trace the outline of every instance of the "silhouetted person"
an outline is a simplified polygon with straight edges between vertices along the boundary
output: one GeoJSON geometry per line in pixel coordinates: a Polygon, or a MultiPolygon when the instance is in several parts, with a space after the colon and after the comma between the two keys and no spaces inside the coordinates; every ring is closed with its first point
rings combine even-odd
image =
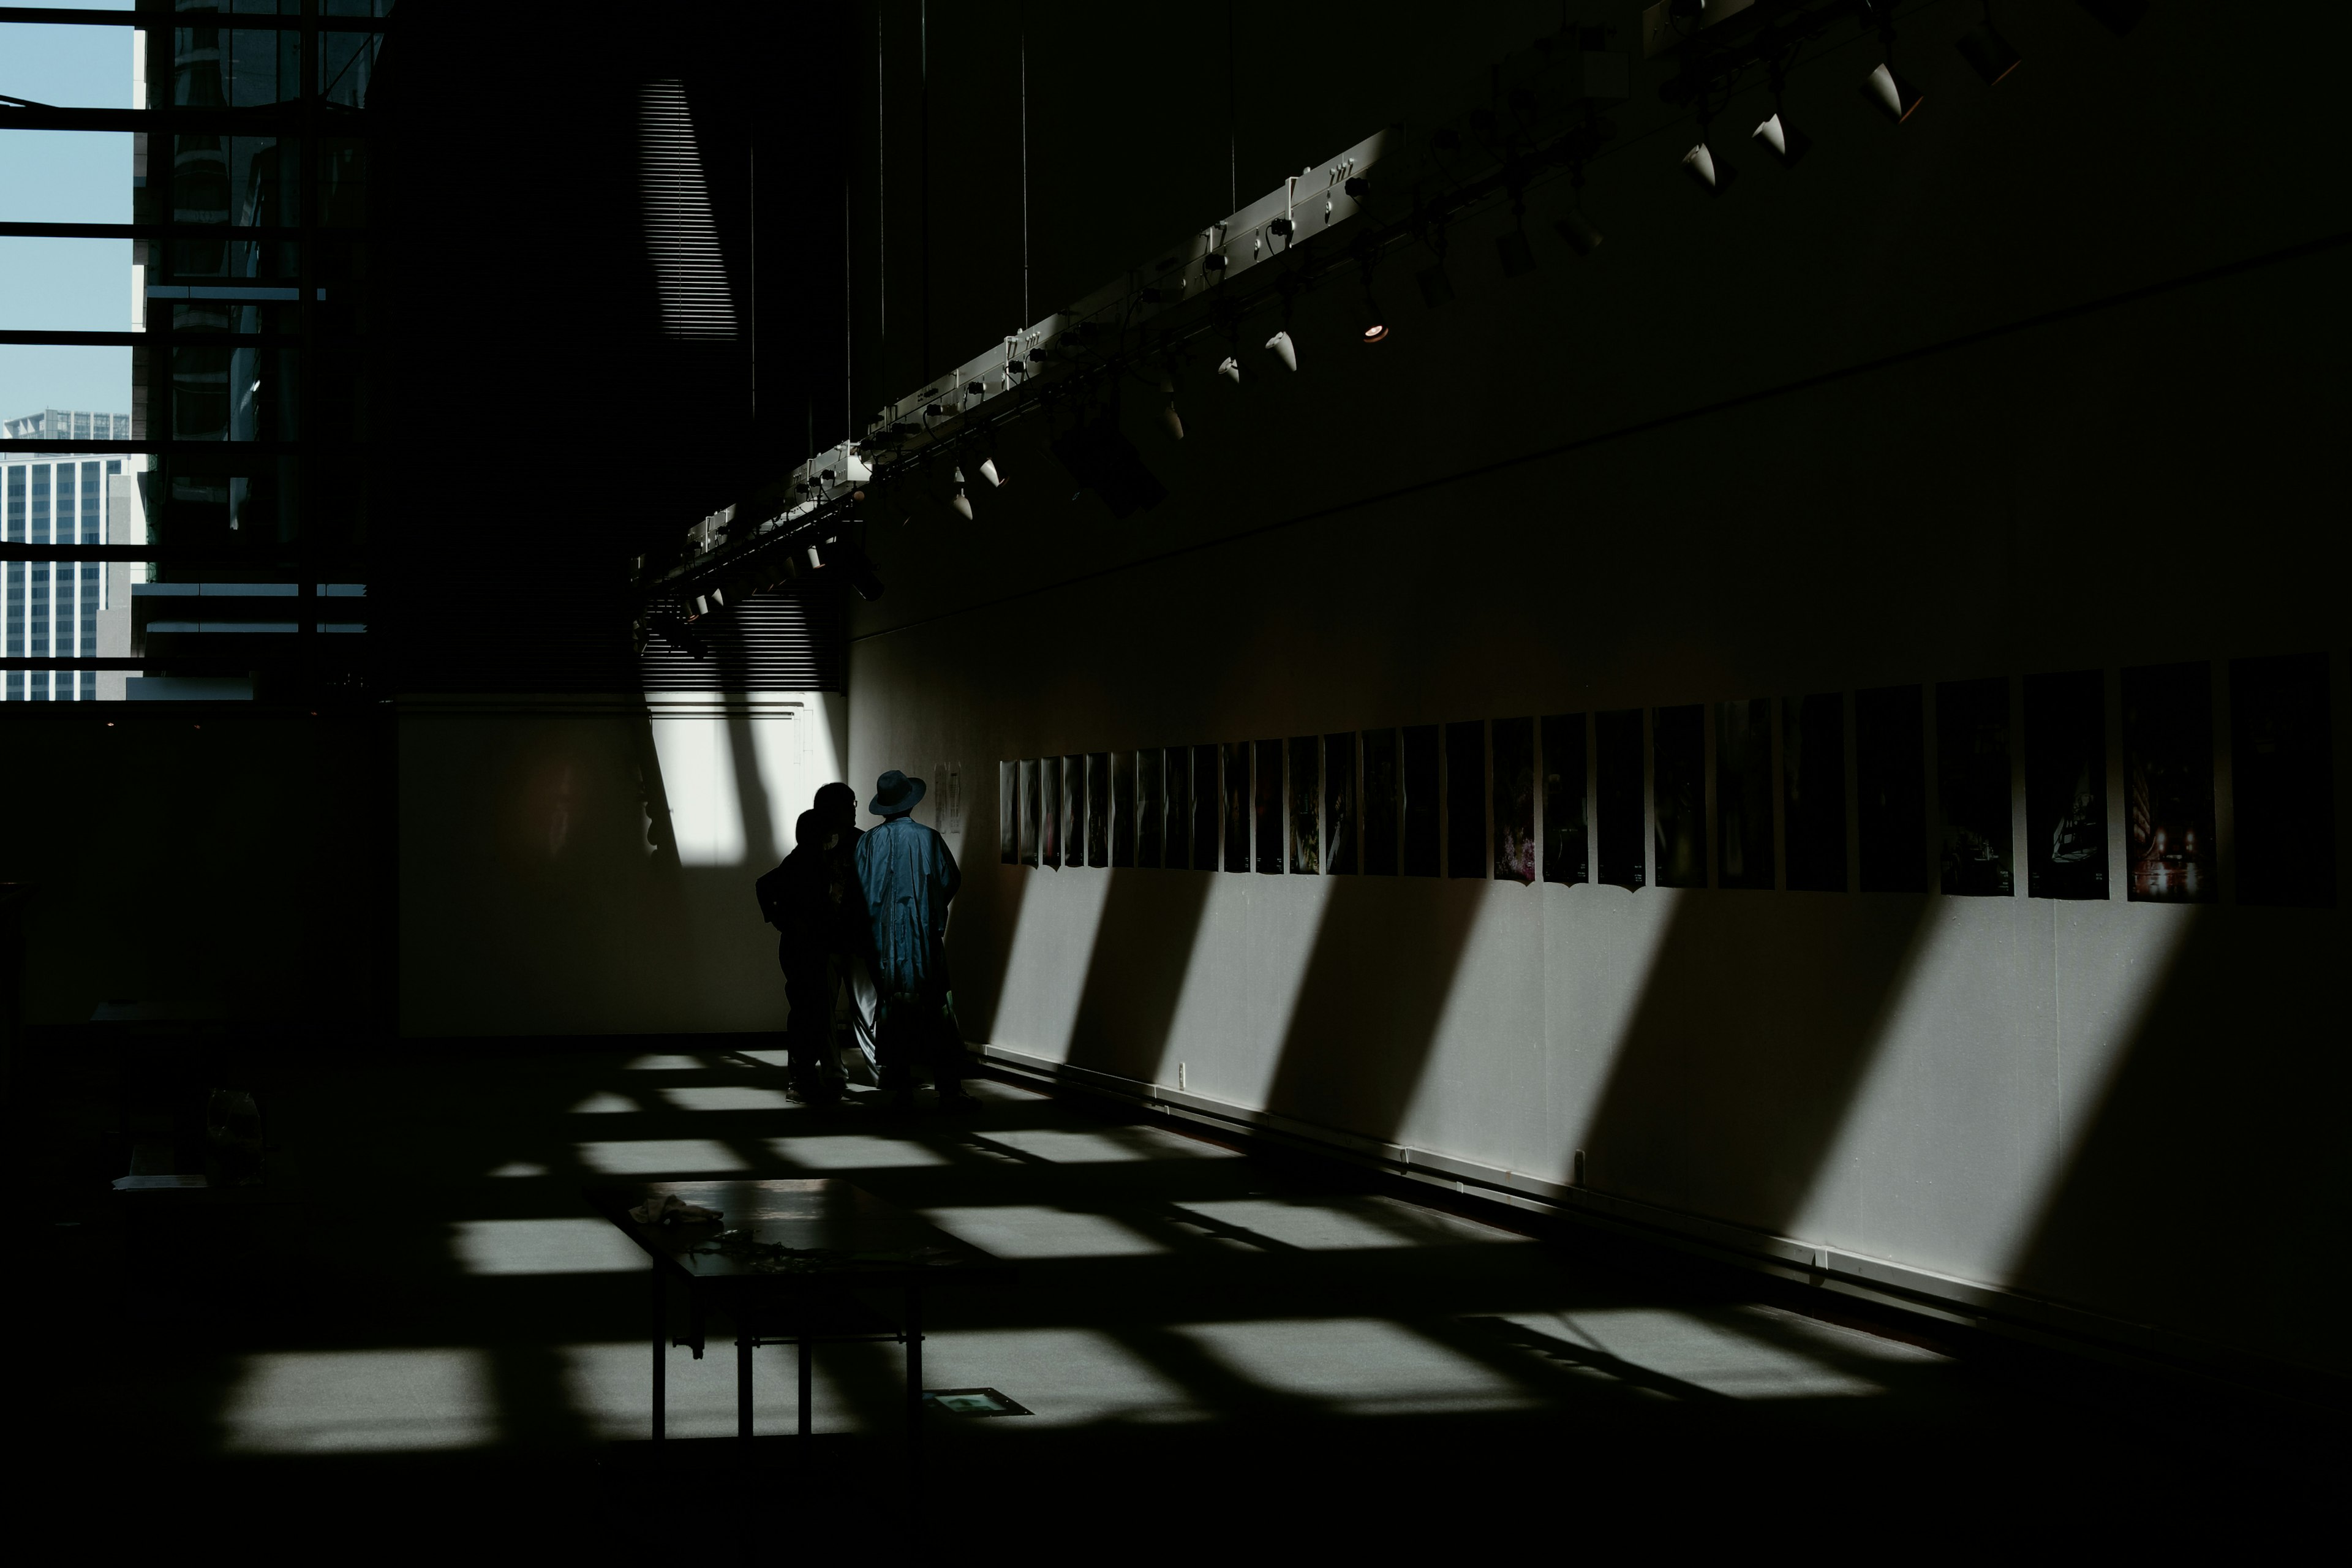
{"type": "Polygon", "coordinates": [[[870,1068],[879,1073],[875,1033],[878,1003],[869,961],[871,938],[865,914],[865,898],[858,878],[856,849],[864,834],[856,826],[857,804],[856,793],[846,783],[834,782],[816,790],[812,805],[828,829],[824,870],[829,898],[837,905],[856,910],[857,918],[827,930],[826,949],[831,979],[824,1004],[829,1014],[845,992],[853,1039],[870,1068]]]}
{"type": "Polygon", "coordinates": [[[913,822],[909,815],[925,792],[923,781],[893,770],[881,774],[868,810],[887,819],[859,841],[856,858],[870,919],[875,980],[881,998],[877,1032],[883,1087],[896,1107],[912,1104],[912,1068],[919,1060],[929,1062],[942,1106],[975,1103],[962,1087],[962,1047],[952,1016],[943,939],[949,903],[960,887],[960,871],[943,838],[933,829],[913,822]]]}
{"type": "Polygon", "coordinates": [[[841,1099],[842,1068],[833,1029],[833,1005],[839,983],[835,949],[864,946],[865,900],[853,880],[845,886],[829,872],[839,832],[813,809],[797,818],[794,850],[756,884],[762,913],[780,931],[779,960],[785,979],[789,1015],[786,1037],[792,1094],[806,1102],[830,1104],[841,1099]]]}

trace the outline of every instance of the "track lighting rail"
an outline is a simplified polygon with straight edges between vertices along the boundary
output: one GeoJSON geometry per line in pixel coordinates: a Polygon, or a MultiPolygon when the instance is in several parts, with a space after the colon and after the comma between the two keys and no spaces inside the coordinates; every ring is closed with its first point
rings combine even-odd
{"type": "Polygon", "coordinates": [[[690,637],[693,619],[793,580],[832,556],[864,564],[850,531],[867,486],[907,481],[940,459],[975,468],[992,431],[1066,399],[1083,400],[1129,373],[1158,382],[1191,357],[1197,340],[1238,341],[1246,318],[1286,310],[1297,295],[1337,276],[1368,275],[1388,255],[1421,244],[1441,256],[1444,227],[1500,195],[1515,197],[1538,174],[1587,163],[1615,133],[1598,110],[1628,96],[1629,63],[1590,30],[1544,41],[1506,61],[1486,81],[1488,101],[1424,129],[1391,125],[1297,176],[1066,309],[1013,334],[878,413],[864,437],[825,451],[691,531],[685,561],[639,585],[640,628],[690,637]]]}

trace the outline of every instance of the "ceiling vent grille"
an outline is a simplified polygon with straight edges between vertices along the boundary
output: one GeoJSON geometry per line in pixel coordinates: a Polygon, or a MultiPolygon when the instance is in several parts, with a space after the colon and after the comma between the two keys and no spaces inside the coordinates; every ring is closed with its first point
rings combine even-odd
{"type": "Polygon", "coordinates": [[[663,329],[672,338],[731,342],[738,336],[737,321],[700,155],[682,82],[667,80],[646,84],[641,94],[642,174],[647,246],[658,285],[663,329]]]}

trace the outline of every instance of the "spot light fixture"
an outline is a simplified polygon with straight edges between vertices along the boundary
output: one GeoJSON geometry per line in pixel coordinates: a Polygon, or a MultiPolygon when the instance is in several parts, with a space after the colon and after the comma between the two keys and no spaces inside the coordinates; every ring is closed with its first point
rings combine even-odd
{"type": "Polygon", "coordinates": [[[1360,341],[1367,344],[1380,343],[1387,339],[1390,331],[1385,316],[1372,290],[1370,272],[1367,268],[1362,280],[1362,302],[1359,317],[1360,341]]]}
{"type": "Polygon", "coordinates": [[[1295,342],[1286,328],[1276,331],[1265,343],[1265,348],[1276,355],[1286,369],[1294,373],[1298,369],[1295,342]]]}
{"type": "Polygon", "coordinates": [[[1217,374],[1227,378],[1236,384],[1241,383],[1241,372],[1237,358],[1228,354],[1220,363],[1217,368],[1217,374]]]}
{"type": "Polygon", "coordinates": [[[1802,130],[1790,123],[1782,111],[1776,106],[1775,112],[1758,125],[1753,133],[1754,140],[1762,144],[1784,168],[1793,168],[1812,147],[1812,141],[1802,130]]]}
{"type": "Polygon", "coordinates": [[[1964,58],[1989,86],[1996,85],[2022,62],[2022,57],[1994,27],[1987,0],[1979,26],[1959,37],[1956,46],[1964,58]]]}
{"type": "Polygon", "coordinates": [[[957,489],[950,504],[954,510],[967,521],[974,520],[974,510],[965,489],[965,475],[959,465],[954,470],[953,477],[957,489]]]}
{"type": "Polygon", "coordinates": [[[1571,206],[1568,212],[1555,221],[1554,228],[1562,239],[1568,243],[1579,258],[1589,257],[1602,242],[1602,234],[1579,206],[1571,206]]]}
{"type": "Polygon", "coordinates": [[[1876,67],[1864,79],[1863,89],[1864,97],[1898,124],[1907,120],[1922,101],[1923,94],[1916,86],[1899,76],[1893,69],[1890,60],[1876,67]]]}
{"type": "Polygon", "coordinates": [[[1163,420],[1174,438],[1181,441],[1184,435],[1182,422],[1175,403],[1175,390],[1172,376],[1163,374],[1160,381],[1160,391],[1168,397],[1163,411],[1163,420]]]}
{"type": "Polygon", "coordinates": [[[1706,140],[1702,139],[1683,156],[1682,165],[1685,173],[1712,195],[1719,196],[1736,177],[1736,170],[1727,163],[1718,163],[1706,140]]]}

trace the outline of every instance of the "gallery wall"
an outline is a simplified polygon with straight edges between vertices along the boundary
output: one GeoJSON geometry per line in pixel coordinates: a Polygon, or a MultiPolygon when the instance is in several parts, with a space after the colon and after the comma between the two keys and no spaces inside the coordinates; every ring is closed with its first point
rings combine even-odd
{"type": "Polygon", "coordinates": [[[767,692],[751,695],[657,693],[634,698],[415,698],[402,702],[399,721],[399,1032],[409,1037],[780,1030],[786,1016],[773,930],[761,922],[752,884],[791,849],[795,825],[820,784],[838,777],[845,708],[836,693],[767,692]]]}
{"type": "MultiPolygon", "coordinates": [[[[1499,213],[1446,237],[1453,301],[1431,310],[1400,274],[1390,342],[1360,349],[1328,297],[1300,305],[1295,376],[1244,343],[1238,386],[1195,369],[1178,383],[1181,443],[1149,391],[1129,391],[1123,428],[1172,498],[1121,524],[1016,437],[971,528],[934,505],[875,528],[887,595],[864,611],[851,657],[850,774],[960,757],[970,796],[951,943],[959,1007],[974,1039],[1223,1103],[2078,1308],[2195,1342],[2339,1370],[2319,1248],[2347,1207],[2328,1124],[2346,1085],[2332,1018],[2346,934],[2346,547],[2327,511],[2334,371],[2347,347],[2342,233],[2292,87],[2212,79],[2188,20],[2160,9],[2120,41],[2075,6],[2007,17],[2028,65],[1990,90],[1946,51],[1916,53],[1929,104],[1898,131],[1824,90],[1811,159],[1793,172],[1758,162],[1717,201],[1681,178],[1671,123],[1595,165],[1580,200],[1610,237],[1587,262],[1546,237],[1566,188],[1530,193],[1538,271],[1502,275],[1499,213]],[[1291,766],[1290,741],[1464,724],[1459,778],[1476,767],[1475,877],[1348,874],[1277,869],[1006,864],[998,839],[1001,763],[1276,741],[1230,756],[1291,766]],[[1642,887],[1495,877],[1490,762],[1524,720],[1632,712],[1618,751],[1592,722],[1586,785],[1630,742],[1640,766],[1642,887]],[[1892,769],[1918,791],[1914,891],[1864,879],[1865,737],[1885,735],[1885,689],[1911,690],[1917,753],[1892,769]],[[2275,655],[2326,676],[2289,740],[2311,821],[2239,808],[2238,774],[2267,766],[2248,699],[2275,655]],[[1841,881],[1820,876],[1785,790],[1790,720],[1839,716],[1841,881]],[[2211,836],[2151,900],[2128,896],[2154,847],[2148,791],[2210,803],[2211,836]],[[1771,854],[1770,878],[1725,860],[1727,822],[1771,854]],[[2302,903],[2267,901],[2282,863],[2302,903]],[[1977,849],[2005,837],[2005,878],[1977,849]]],[[[1454,802],[1439,731],[1439,865],[1454,802]]]]}

